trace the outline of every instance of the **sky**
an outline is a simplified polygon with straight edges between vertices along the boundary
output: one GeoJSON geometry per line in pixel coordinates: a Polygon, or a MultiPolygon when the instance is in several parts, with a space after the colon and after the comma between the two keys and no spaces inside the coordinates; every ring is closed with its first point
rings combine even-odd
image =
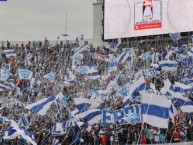
{"type": "Polygon", "coordinates": [[[93,16],[93,7],[92,3],[97,0],[7,0],[7,2],[0,2],[0,41],[7,41],[5,40],[13,41],[44,40],[45,36],[50,40],[56,40],[59,35],[65,33],[66,13],[67,13],[67,32],[70,36],[67,38],[73,40],[79,35],[83,33],[85,38],[90,39],[92,38],[93,16]]]}

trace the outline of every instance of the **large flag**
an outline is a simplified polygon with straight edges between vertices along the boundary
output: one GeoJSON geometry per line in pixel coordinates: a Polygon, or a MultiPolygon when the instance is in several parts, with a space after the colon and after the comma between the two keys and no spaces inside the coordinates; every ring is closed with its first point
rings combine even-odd
{"type": "Polygon", "coordinates": [[[9,77],[10,76],[12,75],[9,70],[5,69],[1,69],[0,74],[1,72],[0,79],[2,81],[6,81],[9,77]]]}
{"type": "Polygon", "coordinates": [[[163,71],[176,71],[177,69],[177,65],[178,65],[176,61],[170,60],[162,60],[164,61],[159,61],[159,64],[160,66],[163,71]]]}
{"type": "Polygon", "coordinates": [[[164,97],[159,95],[153,94],[143,93],[142,96],[141,100],[142,106],[142,113],[143,121],[146,123],[155,127],[164,128],[168,128],[169,114],[169,109],[172,103],[171,102],[171,101],[164,97]]]}
{"type": "Polygon", "coordinates": [[[51,104],[58,99],[57,97],[53,96],[52,97],[46,98],[32,104],[30,104],[24,107],[27,108],[25,109],[31,110],[31,111],[40,115],[45,115],[51,104]]]}
{"type": "Polygon", "coordinates": [[[129,96],[132,96],[133,98],[134,100],[136,96],[138,96],[140,91],[145,90],[146,90],[146,83],[144,77],[140,77],[139,79],[132,84],[130,85],[129,90],[129,96]]]}
{"type": "Polygon", "coordinates": [[[7,139],[14,139],[18,136],[20,136],[25,140],[33,145],[37,145],[36,140],[33,134],[26,130],[21,130],[18,125],[15,121],[11,120],[11,124],[7,131],[5,132],[5,136],[2,138],[7,139]]]}
{"type": "Polygon", "coordinates": [[[15,57],[16,57],[16,51],[14,50],[4,50],[4,52],[6,56],[7,58],[8,56],[8,58],[12,56],[15,57]]]}
{"type": "Polygon", "coordinates": [[[43,77],[45,78],[49,81],[53,83],[55,80],[55,73],[53,72],[51,72],[47,74],[43,77]]]}
{"type": "Polygon", "coordinates": [[[24,80],[22,79],[26,80],[30,80],[32,78],[33,72],[27,69],[18,69],[18,72],[20,80],[24,80]]]}
{"type": "Polygon", "coordinates": [[[181,110],[186,113],[192,113],[193,111],[193,102],[191,101],[187,102],[186,102],[183,104],[184,105],[180,107],[181,110]]]}
{"type": "Polygon", "coordinates": [[[184,93],[188,91],[190,91],[191,87],[192,86],[187,85],[177,82],[176,81],[174,85],[175,89],[175,92],[184,93]]]}
{"type": "Polygon", "coordinates": [[[54,123],[52,130],[52,134],[56,136],[57,135],[64,135],[65,134],[67,130],[66,129],[66,122],[62,123],[54,123]]]}
{"type": "Polygon", "coordinates": [[[82,113],[75,115],[75,118],[80,119],[84,119],[82,120],[86,121],[91,125],[98,123],[99,123],[100,119],[101,121],[102,115],[101,110],[99,109],[92,109],[87,111],[86,111],[82,113]]]}

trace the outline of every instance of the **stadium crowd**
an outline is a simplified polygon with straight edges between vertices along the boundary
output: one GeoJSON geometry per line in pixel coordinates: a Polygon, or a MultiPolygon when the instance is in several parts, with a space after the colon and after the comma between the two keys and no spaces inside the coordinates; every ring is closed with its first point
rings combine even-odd
{"type": "MultiPolygon", "coordinates": [[[[74,115],[70,112],[76,110],[76,104],[73,98],[92,98],[91,92],[102,90],[106,90],[112,80],[116,80],[117,86],[122,86],[127,83],[135,80],[143,75],[139,70],[148,69],[154,60],[157,62],[163,60],[177,60],[179,55],[178,51],[171,51],[174,47],[172,44],[164,43],[158,46],[154,46],[144,49],[137,49],[136,45],[132,50],[132,54],[123,61],[116,63],[117,69],[109,71],[109,66],[110,62],[105,60],[110,58],[114,59],[119,57],[124,51],[123,43],[118,46],[118,50],[111,50],[112,46],[95,48],[90,44],[84,41],[80,41],[73,43],[68,41],[64,44],[62,41],[54,46],[50,45],[47,39],[43,42],[30,42],[26,44],[17,45],[13,45],[8,42],[7,46],[1,45],[0,58],[1,69],[9,70],[11,74],[6,80],[1,80],[0,89],[0,144],[5,145],[14,145],[31,144],[20,136],[8,139],[4,138],[7,130],[10,125],[10,119],[18,123],[20,129],[25,129],[33,134],[38,145],[89,145],[112,145],[143,144],[151,144],[168,143],[193,141],[193,116],[191,112],[183,112],[178,105],[175,105],[178,113],[168,123],[168,128],[164,129],[152,126],[146,123],[139,122],[135,124],[121,124],[118,122],[112,125],[103,126],[100,121],[94,124],[89,124],[89,127],[78,126],[76,120],[72,121],[67,128],[67,131],[62,135],[58,135],[53,132],[55,122],[64,122],[69,120],[74,115]],[[40,115],[26,108],[25,106],[34,103],[47,97],[54,96],[61,92],[65,98],[67,103],[58,102],[52,104],[45,115],[40,115]],[[94,79],[74,70],[80,66],[85,66],[94,67],[98,72],[101,77],[94,79]],[[33,76],[29,79],[20,79],[17,69],[27,69],[33,72],[33,76]],[[55,72],[55,80],[51,81],[42,77],[51,72],[55,72]],[[14,84],[17,89],[13,89],[3,86],[4,82],[8,82],[14,84]],[[16,55],[11,56],[4,50],[16,50],[16,55]],[[27,119],[27,124],[22,124],[22,115],[25,115],[27,119]],[[73,58],[79,50],[80,58],[73,58]],[[72,74],[72,80],[68,81],[67,75],[72,74]],[[60,109],[56,107],[59,103],[60,109]],[[81,43],[85,44],[81,48],[81,43]]],[[[145,78],[147,87],[153,82],[157,94],[161,94],[165,79],[170,79],[171,85],[175,82],[184,82],[180,73],[188,71],[189,67],[179,65],[176,72],[170,71],[162,72],[152,77],[145,78]]],[[[103,104],[96,108],[102,109],[107,108],[110,110],[116,110],[124,108],[124,96],[117,93],[115,89],[109,89],[107,98],[103,100],[103,104]]],[[[140,104],[140,100],[132,100],[128,105],[136,104],[140,104]]],[[[185,54],[192,49],[188,46],[181,51],[185,54]]],[[[185,97],[192,98],[192,91],[184,94],[185,97]]],[[[80,118],[81,121],[88,125],[86,121],[80,118]]],[[[192,73],[188,72],[192,76],[192,73]]]]}

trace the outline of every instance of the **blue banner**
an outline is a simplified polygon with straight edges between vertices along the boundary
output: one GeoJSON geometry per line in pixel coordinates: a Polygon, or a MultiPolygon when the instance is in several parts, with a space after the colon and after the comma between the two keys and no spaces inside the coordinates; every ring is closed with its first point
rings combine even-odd
{"type": "Polygon", "coordinates": [[[103,126],[115,124],[118,122],[121,124],[135,124],[141,122],[142,118],[141,120],[141,105],[134,105],[127,107],[123,109],[113,111],[105,110],[102,111],[102,124],[103,126]]]}

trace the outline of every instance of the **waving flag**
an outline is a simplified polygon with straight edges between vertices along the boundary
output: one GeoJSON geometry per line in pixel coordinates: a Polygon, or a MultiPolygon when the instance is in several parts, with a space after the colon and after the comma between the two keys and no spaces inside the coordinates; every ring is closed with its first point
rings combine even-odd
{"type": "Polygon", "coordinates": [[[151,78],[156,76],[157,74],[158,76],[158,71],[155,70],[157,69],[151,68],[149,69],[142,70],[143,76],[146,78],[151,78]]]}
{"type": "Polygon", "coordinates": [[[8,56],[8,58],[12,56],[15,57],[16,57],[16,51],[14,50],[4,50],[4,52],[6,56],[7,58],[8,56]]]}
{"type": "Polygon", "coordinates": [[[91,126],[85,123],[81,122],[77,122],[77,125],[81,128],[87,130],[89,132],[90,132],[92,128],[91,127],[91,126]]]}
{"type": "Polygon", "coordinates": [[[83,40],[84,40],[84,35],[82,34],[80,35],[76,38],[77,43],[78,42],[79,42],[83,40]]]}
{"type": "Polygon", "coordinates": [[[182,104],[184,105],[180,107],[183,112],[188,113],[192,113],[193,111],[193,102],[192,101],[188,101],[190,102],[186,102],[185,104],[182,104]]]}
{"type": "Polygon", "coordinates": [[[188,56],[189,56],[193,57],[193,48],[192,48],[187,52],[188,56]]]}
{"type": "Polygon", "coordinates": [[[165,71],[176,71],[177,69],[177,62],[175,61],[169,60],[165,60],[163,61],[159,61],[159,64],[162,70],[165,71]]]}
{"type": "Polygon", "coordinates": [[[117,71],[117,67],[118,63],[116,59],[112,59],[111,58],[110,63],[108,67],[108,72],[110,72],[117,71]]]}
{"type": "Polygon", "coordinates": [[[51,104],[58,99],[57,97],[53,96],[52,97],[46,98],[32,104],[30,104],[24,107],[27,108],[25,109],[31,110],[31,111],[40,115],[45,115],[51,104]]]}
{"type": "Polygon", "coordinates": [[[185,85],[189,85],[189,86],[193,87],[193,79],[187,79],[189,80],[185,80],[184,83],[185,85]]]}
{"type": "Polygon", "coordinates": [[[69,71],[65,77],[65,81],[69,82],[73,81],[76,77],[73,73],[72,71],[69,71]]]}
{"type": "Polygon", "coordinates": [[[93,67],[91,67],[87,73],[87,75],[90,79],[95,80],[101,77],[100,76],[100,75],[98,71],[93,67]]]}
{"type": "Polygon", "coordinates": [[[10,76],[12,75],[9,70],[5,69],[1,69],[0,74],[1,72],[0,79],[2,81],[6,81],[9,77],[10,76]]]}
{"type": "Polygon", "coordinates": [[[168,90],[169,94],[171,95],[171,99],[173,103],[179,105],[177,106],[182,106],[188,102],[191,102],[191,100],[186,97],[184,97],[182,93],[175,92],[170,90],[168,90]]]}
{"type": "Polygon", "coordinates": [[[72,57],[73,61],[76,62],[80,62],[83,58],[83,54],[78,54],[80,53],[76,54],[76,52],[72,57]]]}
{"type": "Polygon", "coordinates": [[[134,97],[132,98],[135,99],[135,97],[139,95],[139,92],[146,89],[146,83],[144,77],[140,77],[139,79],[132,84],[130,85],[129,92],[129,96],[130,96],[134,97]]]}
{"type": "Polygon", "coordinates": [[[118,57],[117,61],[120,62],[125,62],[128,57],[130,56],[134,56],[135,54],[133,50],[134,49],[128,48],[124,49],[124,50],[120,56],[118,57]]]}
{"type": "Polygon", "coordinates": [[[4,82],[3,85],[4,86],[8,89],[10,89],[15,90],[16,88],[16,86],[12,83],[8,82],[4,82]]]}
{"type": "Polygon", "coordinates": [[[10,121],[10,120],[5,117],[1,116],[0,115],[0,120],[1,122],[10,121]]]}
{"type": "Polygon", "coordinates": [[[79,66],[74,70],[77,72],[81,74],[86,74],[89,70],[90,68],[87,66],[79,66]]]}
{"type": "Polygon", "coordinates": [[[87,111],[86,111],[82,113],[75,115],[75,118],[80,119],[84,119],[82,120],[86,121],[91,125],[95,124],[99,122],[101,120],[102,116],[100,109],[92,109],[87,111]]]}
{"type": "Polygon", "coordinates": [[[55,73],[51,72],[47,74],[43,77],[45,78],[49,81],[53,83],[55,80],[55,73]]]}
{"type": "Polygon", "coordinates": [[[11,120],[11,124],[7,131],[6,132],[4,137],[2,138],[7,139],[14,139],[18,136],[20,135],[22,138],[33,145],[37,145],[35,138],[33,134],[26,130],[21,130],[18,125],[15,121],[11,120]]]}
{"type": "Polygon", "coordinates": [[[145,60],[149,60],[148,59],[150,56],[150,52],[145,52],[141,54],[141,59],[145,60]]]}
{"type": "Polygon", "coordinates": [[[174,42],[180,40],[181,38],[181,34],[179,33],[170,33],[169,35],[173,42],[174,40],[174,42]]]}
{"type": "Polygon", "coordinates": [[[19,78],[22,80],[24,79],[25,80],[30,80],[32,78],[33,72],[27,69],[18,69],[19,78]]]}
{"type": "Polygon", "coordinates": [[[147,93],[143,93],[141,100],[142,106],[142,111],[143,121],[150,125],[154,126],[155,127],[164,128],[168,128],[169,114],[169,109],[172,103],[171,102],[171,101],[164,97],[159,95],[153,94],[151,95],[147,93]]]}
{"type": "Polygon", "coordinates": [[[176,81],[174,86],[175,88],[175,92],[184,93],[185,92],[190,91],[191,87],[192,86],[187,85],[177,82],[176,81]]]}
{"type": "Polygon", "coordinates": [[[52,145],[61,145],[60,141],[58,139],[54,138],[52,142],[52,145]]]}
{"type": "Polygon", "coordinates": [[[112,43],[109,45],[105,47],[112,51],[115,52],[119,49],[118,48],[121,44],[121,39],[119,38],[117,43],[112,43]]]}
{"type": "Polygon", "coordinates": [[[67,131],[66,126],[66,122],[62,123],[54,123],[52,130],[52,134],[56,136],[59,135],[64,135],[66,132],[67,131]]]}
{"type": "Polygon", "coordinates": [[[20,117],[19,123],[18,123],[20,127],[24,127],[27,128],[29,125],[29,123],[27,118],[24,113],[23,115],[22,113],[21,119],[20,117]]]}

